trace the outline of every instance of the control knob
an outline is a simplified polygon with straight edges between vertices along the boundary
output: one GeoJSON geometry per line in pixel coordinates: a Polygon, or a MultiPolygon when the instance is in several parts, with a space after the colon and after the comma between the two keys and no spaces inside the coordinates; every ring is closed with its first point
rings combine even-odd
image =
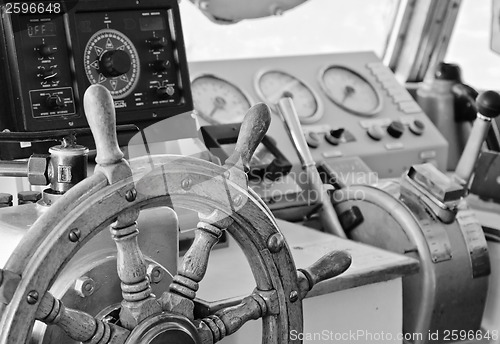
{"type": "Polygon", "coordinates": [[[343,132],[344,134],[345,129],[344,128],[340,128],[338,129],[330,130],[329,132],[325,134],[325,138],[327,141],[328,142],[333,145],[337,145],[340,143],[341,143],[343,132]]]}
{"type": "Polygon", "coordinates": [[[126,73],[130,70],[131,66],[131,60],[129,55],[125,51],[121,50],[111,50],[103,53],[99,60],[99,70],[104,76],[109,77],[116,77],[122,75],[126,73]]]}
{"type": "Polygon", "coordinates": [[[170,61],[166,60],[157,60],[153,62],[150,65],[154,71],[155,71],[159,73],[165,72],[170,66],[170,61]]]}
{"type": "Polygon", "coordinates": [[[389,126],[388,125],[387,131],[392,137],[397,138],[401,137],[403,134],[405,129],[404,125],[401,121],[393,120],[389,126]]]}
{"type": "Polygon", "coordinates": [[[175,92],[175,89],[171,86],[160,86],[162,87],[158,87],[156,92],[158,97],[163,98],[168,96],[172,96],[175,92]]]}
{"type": "Polygon", "coordinates": [[[50,67],[52,68],[44,69],[42,70],[40,74],[39,74],[42,79],[47,80],[57,80],[60,73],[60,72],[58,68],[50,67]]]}
{"type": "Polygon", "coordinates": [[[148,40],[151,49],[156,50],[158,50],[163,48],[166,46],[167,42],[165,38],[166,37],[154,37],[148,40]]]}
{"type": "Polygon", "coordinates": [[[46,105],[51,109],[58,109],[64,106],[64,102],[62,98],[58,95],[54,95],[56,96],[48,96],[46,99],[46,105]]]}
{"type": "Polygon", "coordinates": [[[43,57],[48,57],[56,53],[58,49],[57,46],[53,45],[45,44],[43,44],[39,46],[38,49],[39,54],[43,57]]]}

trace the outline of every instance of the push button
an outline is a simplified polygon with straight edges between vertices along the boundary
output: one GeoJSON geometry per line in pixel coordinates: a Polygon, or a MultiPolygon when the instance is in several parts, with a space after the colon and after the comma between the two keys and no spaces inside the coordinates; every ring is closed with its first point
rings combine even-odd
{"type": "Polygon", "coordinates": [[[410,131],[416,135],[422,135],[425,130],[425,126],[423,122],[419,120],[415,120],[411,122],[409,126],[410,131]]]}
{"type": "Polygon", "coordinates": [[[345,129],[343,128],[338,128],[340,129],[330,130],[327,134],[326,132],[325,137],[326,141],[333,145],[338,145],[342,140],[342,136],[344,132],[345,129]]]}
{"type": "Polygon", "coordinates": [[[392,121],[390,125],[388,126],[387,131],[392,137],[397,138],[401,137],[404,132],[405,128],[403,123],[399,121],[392,121]]]}
{"type": "Polygon", "coordinates": [[[376,141],[379,141],[385,136],[385,132],[381,126],[377,125],[373,125],[368,129],[367,133],[369,137],[376,141]]]}
{"type": "Polygon", "coordinates": [[[305,135],[306,142],[309,147],[312,148],[318,148],[320,144],[320,138],[318,134],[314,132],[309,132],[309,133],[305,135]]]}

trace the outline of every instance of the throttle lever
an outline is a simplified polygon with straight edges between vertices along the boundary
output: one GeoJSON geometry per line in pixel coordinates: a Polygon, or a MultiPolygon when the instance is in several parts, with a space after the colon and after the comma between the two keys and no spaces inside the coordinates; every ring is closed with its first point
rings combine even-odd
{"type": "Polygon", "coordinates": [[[491,120],[500,114],[500,94],[493,91],[486,91],[477,97],[477,106],[479,113],[473,125],[469,138],[455,170],[455,175],[458,182],[464,186],[468,186],[476,164],[481,148],[491,126],[491,120]]]}
{"type": "Polygon", "coordinates": [[[352,262],[351,255],[345,251],[333,251],[326,254],[317,261],[307,268],[297,270],[298,283],[299,287],[299,298],[300,300],[304,299],[307,294],[317,283],[337,276],[346,271],[350,266],[352,262]]]}
{"type": "Polygon", "coordinates": [[[331,202],[326,186],[322,181],[314,160],[309,150],[301,128],[299,118],[291,98],[285,96],[279,100],[278,107],[285,125],[286,130],[296,150],[304,170],[306,171],[309,183],[315,195],[319,195],[319,203],[321,206],[320,210],[318,211],[324,230],[342,238],[347,238],[331,202]]]}
{"type": "Polygon", "coordinates": [[[241,158],[242,169],[247,173],[250,171],[249,165],[254,152],[265,136],[270,125],[271,119],[269,107],[263,103],[258,103],[251,107],[247,112],[243,120],[235,147],[234,151],[226,161],[227,166],[237,165],[241,158]]]}

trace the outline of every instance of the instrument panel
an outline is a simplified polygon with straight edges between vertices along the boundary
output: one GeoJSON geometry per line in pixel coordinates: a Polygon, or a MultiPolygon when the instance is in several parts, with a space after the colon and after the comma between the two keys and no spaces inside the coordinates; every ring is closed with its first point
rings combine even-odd
{"type": "MultiPolygon", "coordinates": [[[[360,157],[366,165],[381,177],[398,177],[413,164],[431,162],[444,171],[448,144],[404,87],[400,85],[391,71],[371,52],[355,52],[328,54],[194,62],[190,63],[190,71],[195,85],[198,76],[209,74],[214,78],[222,80],[239,94],[238,106],[232,104],[216,118],[219,123],[241,122],[242,108],[260,101],[267,103],[273,110],[274,114],[268,134],[275,141],[277,146],[294,165],[300,164],[293,147],[287,136],[275,105],[280,97],[287,96],[292,98],[301,122],[303,132],[315,161],[336,164],[343,158],[360,157]]],[[[202,98],[214,109],[217,103],[231,104],[227,94],[213,90],[211,95],[203,91],[193,92],[194,109],[199,113],[204,111],[199,105],[202,98]]],[[[206,120],[199,114],[201,124],[215,124],[206,120]]]]}
{"type": "Polygon", "coordinates": [[[118,124],[133,124],[143,127],[159,120],[192,110],[191,92],[178,6],[175,0],[153,0],[145,3],[128,0],[91,1],[84,0],[76,2],[62,2],[60,13],[10,13],[2,6],[1,26],[1,67],[7,78],[5,85],[0,86],[4,103],[8,104],[9,114],[0,124],[3,129],[23,132],[66,129],[87,127],[82,105],[83,95],[87,87],[92,84],[101,84],[109,90],[114,100],[118,124]]]}

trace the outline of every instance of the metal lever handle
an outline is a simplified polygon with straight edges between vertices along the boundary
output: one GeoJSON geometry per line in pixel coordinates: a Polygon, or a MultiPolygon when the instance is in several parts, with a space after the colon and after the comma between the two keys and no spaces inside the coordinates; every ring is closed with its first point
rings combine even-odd
{"type": "Polygon", "coordinates": [[[258,103],[250,108],[246,114],[240,129],[234,152],[226,161],[226,165],[236,165],[240,159],[245,172],[249,172],[249,164],[253,154],[265,135],[270,125],[271,119],[269,107],[263,103],[258,103]]]}
{"type": "Polygon", "coordinates": [[[311,188],[318,197],[321,208],[318,213],[321,219],[322,224],[325,231],[343,238],[347,238],[331,202],[329,194],[322,181],[318,171],[317,171],[315,162],[309,150],[302,131],[297,113],[294,106],[292,99],[288,97],[284,97],[278,101],[278,108],[281,113],[288,133],[301,161],[304,170],[306,171],[309,183],[311,188]]]}
{"type": "Polygon", "coordinates": [[[98,164],[102,166],[106,166],[115,164],[122,160],[124,156],[119,147],[116,132],[116,118],[114,105],[112,97],[109,91],[103,85],[95,84],[88,87],[84,96],[84,110],[95,141],[97,154],[95,159],[98,164]]]}
{"type": "Polygon", "coordinates": [[[280,111],[283,117],[284,123],[286,127],[288,133],[295,147],[303,167],[304,168],[316,165],[308,147],[302,131],[298,115],[294,106],[293,101],[290,97],[284,97],[279,100],[278,105],[280,111]]]}
{"type": "Polygon", "coordinates": [[[299,299],[303,299],[312,288],[315,285],[320,282],[337,276],[343,273],[350,267],[352,260],[351,255],[344,251],[333,251],[326,254],[313,264],[305,269],[298,269],[299,299]]]}
{"type": "Polygon", "coordinates": [[[491,120],[500,114],[500,94],[493,91],[486,91],[478,97],[477,102],[479,113],[473,125],[471,133],[455,170],[455,175],[461,184],[467,186],[472,176],[480,151],[491,125],[491,120]]]}

